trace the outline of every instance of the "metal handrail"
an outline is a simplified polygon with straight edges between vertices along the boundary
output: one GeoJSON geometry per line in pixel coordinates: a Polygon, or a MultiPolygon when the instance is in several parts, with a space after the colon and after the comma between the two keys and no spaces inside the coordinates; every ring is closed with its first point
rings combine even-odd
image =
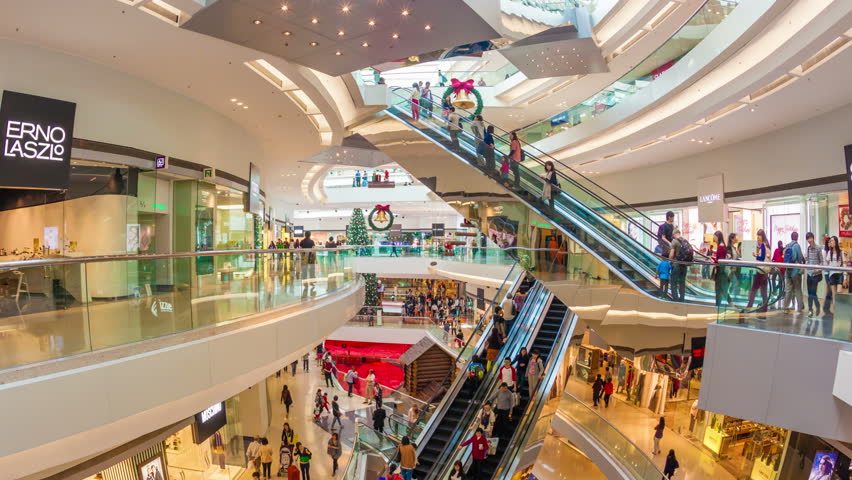
{"type": "Polygon", "coordinates": [[[718,264],[738,266],[744,266],[760,268],[778,268],[793,269],[829,271],[852,273],[852,267],[842,267],[825,265],[790,263],[772,262],[767,262],[747,261],[739,260],[723,259],[718,261],[718,264]]]}
{"type": "MultiPolygon", "coordinates": [[[[621,431],[605,418],[578,398],[567,391],[563,392],[563,397],[569,397],[599,418],[601,420],[609,427],[618,433],[621,437],[632,445],[637,451],[641,452],[643,457],[659,472],[661,478],[666,478],[663,474],[652,460],[643,449],[639,448],[632,440],[621,432],[621,431]]],[[[571,420],[561,409],[557,408],[556,415],[561,417],[567,421],[571,420]]]]}

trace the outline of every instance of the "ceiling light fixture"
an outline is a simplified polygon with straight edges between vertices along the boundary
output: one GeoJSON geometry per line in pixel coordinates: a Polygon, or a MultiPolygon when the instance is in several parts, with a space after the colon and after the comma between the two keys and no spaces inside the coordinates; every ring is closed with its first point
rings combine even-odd
{"type": "Polygon", "coordinates": [[[317,24],[319,22],[318,18],[315,17],[311,19],[311,23],[313,24],[317,24]]]}
{"type": "Polygon", "coordinates": [[[336,51],[335,54],[337,56],[341,56],[343,55],[341,51],[336,51]]]}
{"type": "Polygon", "coordinates": [[[338,32],[338,36],[344,36],[345,34],[344,30],[339,30],[338,32]]]}
{"type": "Polygon", "coordinates": [[[242,106],[243,104],[243,102],[237,102],[238,107],[239,106],[242,106]]]}
{"type": "Polygon", "coordinates": [[[349,13],[350,11],[350,7],[347,5],[343,5],[341,9],[343,13],[349,13]]]}
{"type": "Polygon", "coordinates": [[[248,109],[249,108],[246,104],[245,106],[244,104],[243,109],[248,109]]]}
{"type": "Polygon", "coordinates": [[[392,36],[393,39],[397,39],[399,38],[399,34],[397,33],[393,33],[392,36]]]}
{"type": "Polygon", "coordinates": [[[368,42],[363,42],[362,45],[362,47],[369,47],[369,46],[368,42]]]}
{"type": "Polygon", "coordinates": [[[402,15],[403,16],[408,16],[410,14],[409,10],[405,9],[404,10],[403,9],[401,13],[402,15]]]}
{"type": "Polygon", "coordinates": [[[431,25],[427,24],[428,25],[425,25],[424,29],[428,31],[432,29],[431,25]]]}
{"type": "Polygon", "coordinates": [[[372,27],[373,25],[374,27],[376,23],[375,20],[371,19],[368,21],[368,25],[372,27]]]}
{"type": "Polygon", "coordinates": [[[318,42],[314,41],[313,41],[308,44],[313,47],[318,46],[318,42]]]}
{"type": "Polygon", "coordinates": [[[237,102],[238,99],[234,98],[231,98],[230,101],[233,102],[237,102]]]}
{"type": "Polygon", "coordinates": [[[283,35],[287,36],[291,36],[292,34],[293,33],[289,31],[285,31],[281,33],[283,33],[283,35]]]}
{"type": "Polygon", "coordinates": [[[252,21],[254,25],[258,25],[262,24],[262,21],[260,19],[256,19],[252,21]]]}
{"type": "Polygon", "coordinates": [[[285,12],[287,12],[289,10],[289,6],[287,4],[283,4],[281,7],[281,10],[285,12]]]}

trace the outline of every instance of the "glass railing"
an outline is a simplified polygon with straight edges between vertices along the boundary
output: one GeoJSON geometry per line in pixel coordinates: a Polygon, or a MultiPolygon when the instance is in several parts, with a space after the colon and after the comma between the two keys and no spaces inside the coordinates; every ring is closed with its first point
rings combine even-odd
{"type": "MultiPolygon", "coordinates": [[[[393,92],[399,100],[387,111],[452,153],[461,160],[512,191],[532,209],[550,220],[558,228],[576,238],[590,254],[605,262],[614,273],[640,290],[663,299],[711,306],[715,304],[715,282],[705,276],[705,272],[712,271],[712,262],[694,251],[694,262],[686,263],[663,257],[648,248],[621,229],[622,224],[637,221],[620,208],[613,206],[594,193],[558,171],[559,187],[546,183],[539,168],[544,162],[530,155],[521,163],[499,155],[483,156],[479,137],[466,129],[459,131],[457,137],[451,136],[442,120],[424,118],[414,119],[410,106],[401,89],[393,92]],[[663,261],[673,264],[671,284],[683,285],[676,295],[668,289],[661,289],[657,274],[663,261]],[[511,165],[513,172],[504,175],[498,170],[504,161],[511,165]],[[549,188],[551,197],[549,201],[541,200],[549,188]]],[[[563,246],[566,254],[558,254],[549,264],[570,273],[576,271],[577,251],[563,246]]],[[[740,296],[733,299],[736,305],[745,306],[747,299],[740,296]]],[[[468,119],[462,118],[462,125],[469,128],[473,127],[468,119]]],[[[657,236],[646,227],[639,225],[648,235],[657,236]]],[[[503,138],[494,138],[499,145],[503,142],[503,138]]],[[[540,265],[532,255],[532,262],[540,265]]]]}
{"type": "Polygon", "coordinates": [[[282,251],[255,250],[235,252],[218,252],[141,256],[128,256],[73,259],[69,258],[0,263],[0,323],[4,332],[0,339],[0,368],[4,368],[117,346],[214,325],[221,325],[259,312],[311,300],[347,288],[355,279],[351,266],[352,257],[335,252],[294,250],[282,251]]]}
{"type": "Polygon", "coordinates": [[[658,480],[665,477],[649,456],[593,409],[568,393],[564,393],[559,404],[557,415],[573,425],[583,430],[589,437],[594,439],[601,447],[605,451],[630,472],[630,478],[645,480],[658,480]]]}
{"type": "Polygon", "coordinates": [[[844,286],[852,274],[852,268],[835,266],[776,263],[770,265],[751,262],[723,260],[712,275],[719,291],[725,293],[717,296],[718,323],[738,327],[852,342],[852,296],[844,286]],[[766,296],[767,300],[761,308],[743,308],[731,299],[732,295],[749,298],[747,305],[760,305],[759,299],[766,296]],[[777,291],[781,294],[773,295],[777,291]]]}
{"type": "Polygon", "coordinates": [[[529,143],[534,143],[596,117],[624,101],[652,84],[670,68],[676,64],[714,30],[744,0],[708,0],[699,11],[667,41],[630,71],[604,89],[580,103],[556,115],[518,131],[519,136],[529,143]]]}

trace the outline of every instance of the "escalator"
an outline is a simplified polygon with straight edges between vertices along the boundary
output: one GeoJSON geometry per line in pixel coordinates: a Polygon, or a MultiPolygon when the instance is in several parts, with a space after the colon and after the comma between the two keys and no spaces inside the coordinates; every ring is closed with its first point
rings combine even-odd
{"type": "MultiPolygon", "coordinates": [[[[412,118],[408,89],[398,88],[389,92],[390,106],[384,112],[426,138],[449,154],[493,180],[528,208],[551,221],[555,227],[580,244],[619,277],[637,290],[654,297],[658,296],[658,282],[655,278],[657,265],[664,259],[634,238],[641,236],[656,238],[658,224],[619,198],[570,168],[561,164],[529,145],[522,146],[524,160],[518,165],[519,181],[515,183],[515,174],[510,174],[513,185],[500,177],[501,156],[509,152],[509,133],[495,127],[495,163],[487,166],[482,155],[477,155],[476,146],[480,141],[473,133],[469,112],[462,112],[461,129],[454,143],[442,118],[440,106],[425,102],[420,110],[427,110],[427,115],[421,115],[419,121],[412,118]],[[554,193],[552,206],[540,199],[544,185],[542,175],[546,161],[554,161],[558,166],[557,175],[561,187],[554,193]]],[[[717,302],[713,286],[696,280],[695,272],[710,260],[695,252],[695,263],[685,263],[680,266],[686,273],[685,303],[713,305],[717,302]]],[[[780,289],[773,289],[771,298],[757,308],[762,308],[776,300],[780,294],[780,289]]],[[[734,302],[745,303],[745,297],[735,292],[734,302]]]]}
{"type": "MultiPolygon", "coordinates": [[[[455,393],[451,391],[447,395],[452,395],[444,409],[442,416],[436,419],[431,431],[424,435],[429,438],[420,447],[418,454],[419,463],[415,474],[415,478],[427,478],[428,473],[442,464],[439,460],[449,447],[457,443],[461,431],[459,427],[465,424],[465,418],[470,410],[470,406],[480,403],[497,376],[489,373],[483,380],[478,382],[468,377],[467,370],[459,372],[463,379],[460,386],[455,393]]],[[[545,305],[545,300],[548,296],[546,290],[540,287],[532,288],[530,283],[524,281],[519,287],[518,292],[529,293],[523,307],[516,318],[511,331],[507,332],[508,339],[501,350],[501,354],[512,349],[525,332],[528,325],[533,325],[540,317],[545,305]]],[[[482,342],[482,349],[479,353],[484,357],[486,342],[482,342]]],[[[494,367],[492,374],[498,370],[494,367]]]]}
{"type": "MultiPolygon", "coordinates": [[[[528,352],[539,351],[543,365],[547,366],[553,354],[563,328],[568,328],[566,319],[570,312],[568,308],[555,296],[551,295],[552,300],[544,316],[539,325],[538,330],[531,344],[528,348],[528,352]]],[[[484,472],[485,478],[493,478],[507,450],[507,445],[511,443],[511,436],[500,440],[501,445],[497,448],[497,454],[488,456],[484,466],[484,472]]],[[[526,412],[537,392],[529,392],[529,385],[525,385],[525,387],[521,392],[520,402],[515,412],[511,427],[514,436],[520,434],[519,427],[520,421],[525,416],[519,412],[526,412]]]]}

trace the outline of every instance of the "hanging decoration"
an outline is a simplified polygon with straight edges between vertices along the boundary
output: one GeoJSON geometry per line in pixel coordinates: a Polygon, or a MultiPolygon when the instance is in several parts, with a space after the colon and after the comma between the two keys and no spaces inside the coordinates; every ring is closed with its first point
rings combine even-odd
{"type": "Polygon", "coordinates": [[[376,231],[386,231],[390,229],[393,224],[394,216],[390,209],[390,205],[376,205],[368,216],[368,222],[371,228],[376,231]]]}
{"type": "Polygon", "coordinates": [[[473,110],[470,119],[474,119],[476,115],[481,114],[483,107],[483,101],[480,93],[474,86],[474,80],[472,79],[463,82],[455,78],[451,78],[451,86],[444,91],[442,98],[451,97],[453,105],[458,108],[470,111],[473,110]],[[475,99],[471,98],[471,93],[475,99]]]}

